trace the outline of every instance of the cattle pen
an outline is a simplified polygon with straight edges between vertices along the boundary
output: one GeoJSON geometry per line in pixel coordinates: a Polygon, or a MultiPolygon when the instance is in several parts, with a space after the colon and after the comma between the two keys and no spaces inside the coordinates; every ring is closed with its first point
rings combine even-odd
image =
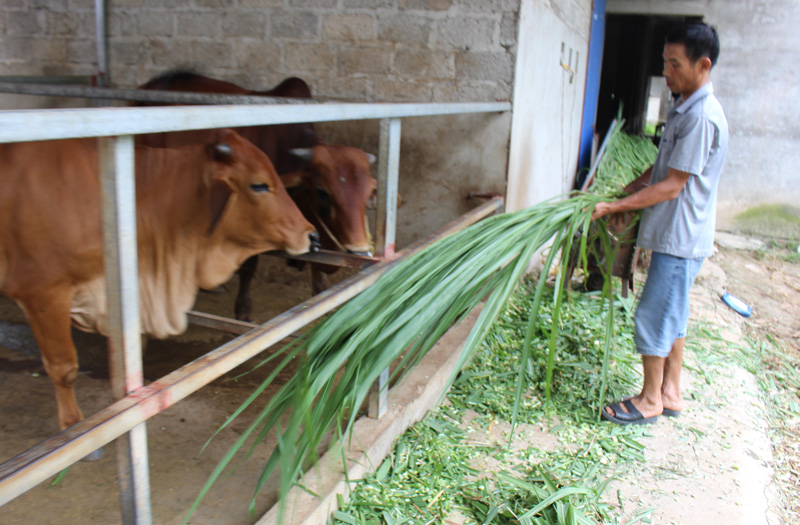
{"type": "MultiPolygon", "coordinates": [[[[445,227],[394,254],[401,118],[510,111],[508,102],[467,103],[375,104],[350,103],[280,104],[245,105],[256,101],[229,97],[227,105],[135,108],[106,108],[0,111],[0,143],[101,136],[101,185],[103,196],[103,220],[110,331],[113,404],[0,465],[0,507],[99,448],[118,438],[118,474],[124,523],[153,523],[150,500],[146,420],[150,418],[360,293],[398,260],[502,208],[502,199],[496,196],[445,227]],[[138,134],[240,126],[372,119],[381,121],[378,161],[378,204],[376,224],[376,250],[384,260],[259,326],[191,312],[189,321],[242,335],[200,358],[145,386],[143,382],[138,300],[133,136],[138,134]]],[[[385,397],[378,403],[378,414],[385,408],[385,397]]],[[[384,397],[387,389],[385,384],[377,389],[384,397]]]]}

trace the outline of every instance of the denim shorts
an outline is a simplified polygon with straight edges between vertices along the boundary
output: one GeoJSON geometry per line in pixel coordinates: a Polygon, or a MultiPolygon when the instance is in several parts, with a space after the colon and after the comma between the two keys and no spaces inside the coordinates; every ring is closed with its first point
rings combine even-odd
{"type": "Polygon", "coordinates": [[[643,355],[655,356],[664,358],[668,356],[675,340],[686,336],[690,308],[689,301],[689,292],[705,258],[687,259],[652,251],[652,256],[647,278],[635,316],[635,342],[638,352],[643,355]]]}

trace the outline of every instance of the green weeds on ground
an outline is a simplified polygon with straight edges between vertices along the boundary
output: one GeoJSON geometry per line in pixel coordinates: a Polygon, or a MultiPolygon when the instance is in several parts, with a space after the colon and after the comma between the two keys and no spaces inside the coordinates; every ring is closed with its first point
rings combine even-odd
{"type": "Polygon", "coordinates": [[[735,228],[745,234],[757,235],[769,238],[793,240],[796,249],[796,243],[800,234],[800,207],[786,204],[765,204],[750,208],[736,216],[734,222],[735,228]]]}
{"type": "MultiPolygon", "coordinates": [[[[786,262],[796,264],[800,263],[800,242],[796,239],[792,240],[768,239],[762,249],[756,251],[754,255],[761,260],[770,259],[777,259],[786,262]]],[[[798,231],[798,237],[800,237],[800,231],[798,231]]]]}

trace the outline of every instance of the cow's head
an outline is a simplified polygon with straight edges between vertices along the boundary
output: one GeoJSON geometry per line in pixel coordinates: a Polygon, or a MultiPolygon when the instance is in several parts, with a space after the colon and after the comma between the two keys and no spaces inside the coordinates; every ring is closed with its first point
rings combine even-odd
{"type": "Polygon", "coordinates": [[[294,255],[308,252],[316,241],[315,229],[304,217],[287,192],[268,157],[251,143],[231,130],[219,130],[214,141],[207,149],[211,164],[211,225],[208,232],[209,237],[239,252],[236,257],[273,250],[282,250],[294,255]]]}
{"type": "Polygon", "coordinates": [[[327,245],[361,255],[372,255],[371,238],[366,215],[367,205],[376,192],[377,182],[370,174],[370,164],[375,161],[375,157],[357,148],[340,145],[327,145],[321,144],[311,148],[293,149],[291,153],[307,161],[306,167],[300,171],[280,176],[288,188],[302,187],[306,194],[305,199],[310,209],[303,208],[308,218],[317,225],[320,234],[327,245]]]}

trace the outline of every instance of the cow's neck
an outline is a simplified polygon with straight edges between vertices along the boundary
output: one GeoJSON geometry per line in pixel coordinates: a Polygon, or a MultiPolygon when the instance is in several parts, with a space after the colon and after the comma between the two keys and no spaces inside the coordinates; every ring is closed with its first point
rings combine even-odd
{"type": "MultiPolygon", "coordinates": [[[[186,312],[194,305],[197,289],[195,274],[195,259],[191,245],[181,243],[185,250],[177,255],[176,250],[166,249],[166,245],[156,246],[151,245],[144,251],[140,242],[138,264],[139,268],[139,292],[140,326],[142,332],[161,338],[183,333],[187,326],[186,312]]],[[[109,335],[108,327],[106,287],[104,276],[100,275],[95,279],[80,284],[75,287],[71,312],[74,325],[82,330],[109,335]]]]}
{"type": "Polygon", "coordinates": [[[244,250],[241,246],[227,242],[216,242],[212,239],[201,247],[200,256],[196,267],[197,285],[204,289],[212,289],[228,281],[247,258],[255,254],[255,250],[244,250]]]}

